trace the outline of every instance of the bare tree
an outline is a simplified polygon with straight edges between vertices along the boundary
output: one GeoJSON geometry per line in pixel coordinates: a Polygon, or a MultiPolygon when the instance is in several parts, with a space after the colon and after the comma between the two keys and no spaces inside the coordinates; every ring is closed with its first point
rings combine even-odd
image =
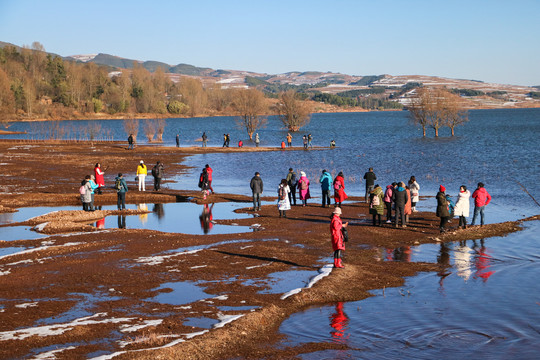
{"type": "Polygon", "coordinates": [[[446,91],[443,108],[445,120],[445,124],[451,129],[451,136],[454,136],[455,134],[454,130],[456,126],[462,125],[468,121],[468,112],[463,106],[461,98],[456,94],[446,91]]]}
{"type": "Polygon", "coordinates": [[[87,127],[87,132],[89,136],[89,139],[93,145],[93,142],[99,134],[101,131],[101,125],[99,122],[95,121],[90,121],[89,125],[87,127]]]}
{"type": "Polygon", "coordinates": [[[416,91],[416,96],[411,99],[411,103],[407,107],[411,120],[415,124],[420,125],[422,129],[423,137],[426,137],[426,127],[430,124],[434,111],[434,104],[432,95],[431,91],[426,88],[417,88],[416,91]]]}
{"type": "Polygon", "coordinates": [[[135,144],[139,128],[139,120],[131,117],[129,117],[123,121],[124,130],[128,137],[131,133],[133,136],[133,140],[135,144]]]}
{"type": "Polygon", "coordinates": [[[261,116],[267,112],[268,108],[266,100],[263,93],[256,89],[250,89],[246,90],[238,90],[235,94],[233,104],[233,108],[240,118],[237,122],[241,127],[245,128],[249,136],[251,141],[254,133],[265,125],[267,121],[267,119],[261,116]]]}
{"type": "Polygon", "coordinates": [[[163,142],[163,137],[164,131],[166,124],[166,120],[162,118],[158,118],[155,122],[156,136],[156,141],[161,142],[163,142]]]}
{"type": "Polygon", "coordinates": [[[206,105],[207,100],[207,96],[201,82],[197,79],[191,78],[182,78],[179,85],[179,89],[182,96],[182,102],[189,106],[189,116],[195,116],[202,113],[206,105]]]}
{"type": "Polygon", "coordinates": [[[280,94],[279,102],[276,106],[276,110],[280,119],[282,120],[283,124],[287,127],[289,131],[297,131],[302,127],[309,123],[311,115],[311,110],[309,105],[305,102],[299,99],[298,95],[293,89],[280,94]]]}
{"type": "Polygon", "coordinates": [[[152,120],[148,119],[146,120],[145,121],[144,128],[144,132],[148,142],[152,142],[156,132],[156,123],[152,120]]]}

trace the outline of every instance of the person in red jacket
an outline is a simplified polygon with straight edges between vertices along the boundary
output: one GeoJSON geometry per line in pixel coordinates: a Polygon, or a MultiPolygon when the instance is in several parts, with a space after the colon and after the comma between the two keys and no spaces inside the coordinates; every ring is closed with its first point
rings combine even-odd
{"type": "Polygon", "coordinates": [[[485,225],[484,224],[484,212],[485,206],[487,206],[491,200],[491,196],[484,187],[484,184],[481,182],[479,182],[477,188],[472,195],[475,201],[475,205],[473,218],[471,223],[471,227],[475,225],[475,221],[479,213],[480,215],[481,226],[485,225]]]}
{"type": "Polygon", "coordinates": [[[334,188],[334,194],[335,202],[336,206],[342,207],[341,206],[342,202],[346,200],[348,197],[344,190],[345,189],[344,182],[344,176],[342,172],[339,172],[335,179],[334,180],[333,184],[334,188]]]}
{"type": "Polygon", "coordinates": [[[342,229],[347,227],[348,223],[343,224],[340,217],[342,212],[340,207],[336,207],[333,212],[333,214],[330,225],[332,246],[334,251],[334,267],[339,268],[343,268],[342,259],[342,253],[345,249],[344,239],[342,229]]]}
{"type": "Polygon", "coordinates": [[[97,191],[97,193],[101,195],[102,193],[101,187],[103,187],[105,186],[104,181],[104,171],[101,170],[100,163],[96,163],[94,171],[95,171],[95,181],[98,186],[97,191]]]}
{"type": "Polygon", "coordinates": [[[215,193],[211,185],[212,185],[212,175],[213,169],[208,165],[210,164],[206,164],[205,167],[207,171],[208,177],[208,191],[209,189],[212,193],[213,194],[215,193]]]}

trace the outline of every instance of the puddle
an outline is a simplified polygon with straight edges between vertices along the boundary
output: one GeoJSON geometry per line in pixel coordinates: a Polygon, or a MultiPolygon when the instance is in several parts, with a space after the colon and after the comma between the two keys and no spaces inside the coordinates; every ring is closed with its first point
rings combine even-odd
{"type": "Polygon", "coordinates": [[[26,250],[26,248],[20,247],[8,247],[6,248],[0,248],[0,258],[3,256],[15,254],[22,251],[26,250]]]}
{"type": "Polygon", "coordinates": [[[155,290],[172,289],[170,292],[163,292],[152,298],[147,299],[147,301],[152,301],[164,304],[177,305],[183,305],[208,298],[213,296],[206,293],[199,287],[198,282],[186,281],[176,282],[165,283],[155,290]]]}
{"type": "Polygon", "coordinates": [[[279,346],[297,346],[310,342],[341,342],[356,350],[329,350],[306,354],[299,358],[314,359],[339,358],[419,358],[439,358],[444,359],[467,358],[537,358],[539,336],[540,310],[538,303],[537,279],[540,275],[540,257],[537,244],[537,234],[540,229],[540,221],[526,223],[526,229],[503,237],[489,238],[482,240],[472,241],[450,243],[445,246],[428,244],[413,248],[410,255],[400,249],[396,254],[405,261],[430,261],[445,265],[441,272],[423,273],[407,279],[404,287],[373,291],[375,296],[361,301],[334,304],[310,309],[293,315],[281,324],[280,331],[288,337],[279,346]]]}
{"type": "Polygon", "coordinates": [[[210,329],[215,325],[219,323],[219,320],[205,317],[200,317],[202,318],[188,318],[184,319],[183,324],[184,325],[189,326],[206,329],[210,329]]]}
{"type": "Polygon", "coordinates": [[[267,289],[260,290],[259,293],[264,294],[276,294],[285,293],[293,289],[306,287],[309,283],[310,279],[319,273],[317,271],[305,270],[291,270],[288,271],[272,273],[268,275],[269,279],[250,279],[243,282],[243,285],[248,286],[264,286],[269,288],[267,289]]]}
{"type": "Polygon", "coordinates": [[[248,311],[260,308],[259,306],[221,306],[217,308],[221,311],[248,311]]]}
{"type": "Polygon", "coordinates": [[[38,233],[34,231],[31,231],[32,226],[5,226],[0,228],[0,240],[6,241],[23,240],[30,240],[41,239],[47,237],[48,235],[38,233]]]}

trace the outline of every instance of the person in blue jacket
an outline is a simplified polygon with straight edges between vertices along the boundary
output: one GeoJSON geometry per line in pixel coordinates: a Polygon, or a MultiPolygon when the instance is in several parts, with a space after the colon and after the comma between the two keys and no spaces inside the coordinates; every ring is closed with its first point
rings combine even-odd
{"type": "Polygon", "coordinates": [[[322,170],[322,174],[320,177],[319,182],[321,183],[322,197],[322,207],[326,207],[326,204],[329,208],[330,206],[330,191],[332,187],[333,180],[331,174],[326,170],[322,170]]]}

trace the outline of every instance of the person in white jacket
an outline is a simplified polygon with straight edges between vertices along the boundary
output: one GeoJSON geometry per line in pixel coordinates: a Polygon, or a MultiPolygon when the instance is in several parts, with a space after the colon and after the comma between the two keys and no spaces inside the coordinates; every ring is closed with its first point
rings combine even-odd
{"type": "Polygon", "coordinates": [[[408,182],[408,186],[410,190],[411,196],[411,208],[412,212],[417,212],[416,207],[416,205],[419,200],[419,193],[420,187],[415,178],[415,176],[411,176],[410,180],[408,182]]]}
{"type": "Polygon", "coordinates": [[[454,210],[454,215],[459,217],[459,222],[458,227],[463,227],[461,228],[466,229],[467,222],[466,219],[469,215],[470,203],[470,197],[471,195],[469,190],[467,190],[466,185],[462,185],[460,188],[460,192],[458,195],[458,199],[455,205],[454,210]]]}

